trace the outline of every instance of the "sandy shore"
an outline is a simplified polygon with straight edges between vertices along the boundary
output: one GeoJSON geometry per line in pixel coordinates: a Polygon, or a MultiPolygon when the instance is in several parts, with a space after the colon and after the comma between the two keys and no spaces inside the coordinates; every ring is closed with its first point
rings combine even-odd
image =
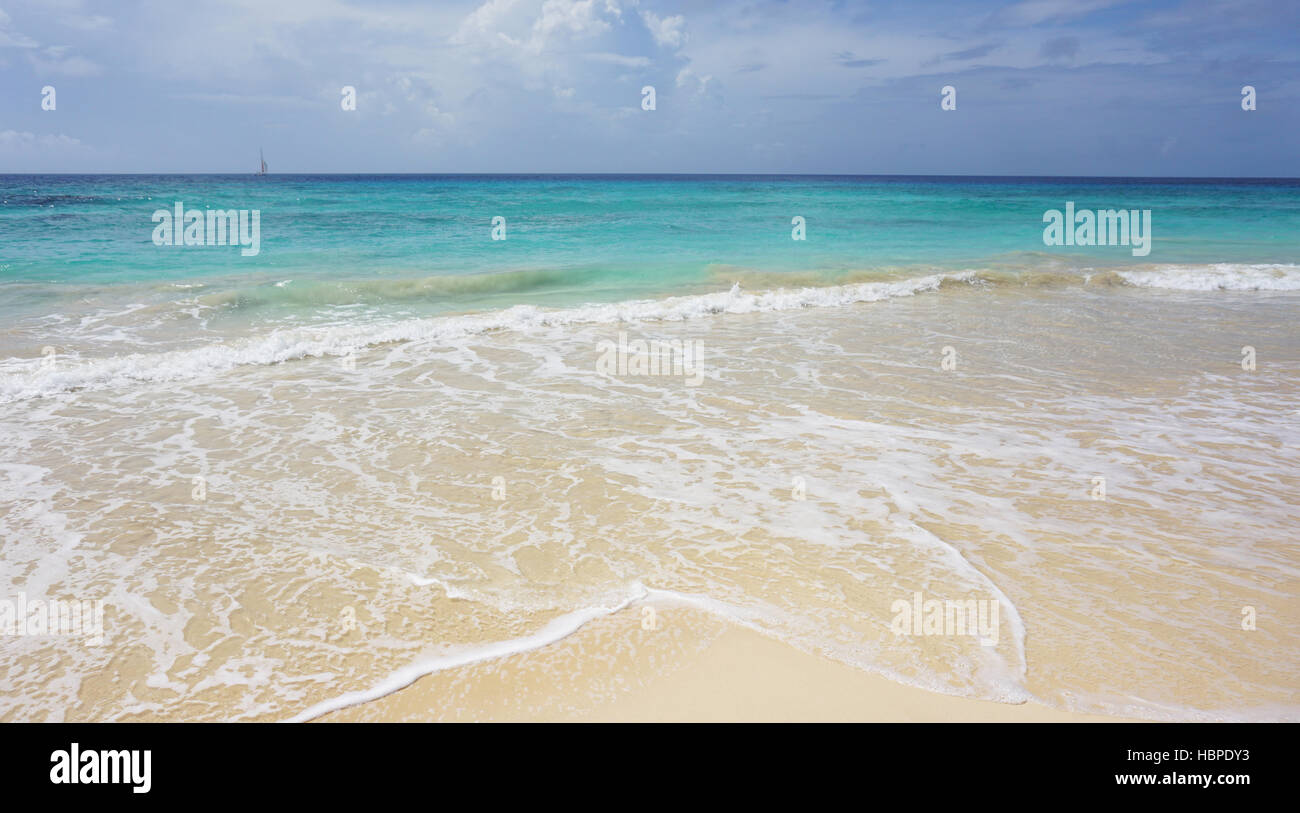
{"type": "Polygon", "coordinates": [[[1014,705],[948,696],[900,684],[823,657],[804,652],[744,628],[734,627],[714,642],[695,664],[593,712],[585,718],[594,721],[809,721],[822,722],[845,721],[930,722],[949,721],[1032,722],[1049,721],[1114,721],[1118,718],[1064,712],[1033,703],[1014,705]]]}
{"type": "Polygon", "coordinates": [[[640,629],[641,616],[633,608],[587,626],[568,639],[540,649],[427,675],[404,689],[371,702],[329,713],[319,721],[412,721],[425,720],[646,722],[834,722],[838,721],[923,722],[964,721],[1013,722],[1114,722],[1121,718],[1064,712],[1035,703],[1014,705],[942,695],[894,682],[828,658],[805,652],[740,626],[677,607],[660,613],[661,633],[640,629]],[[674,628],[688,634],[672,636],[674,628]]]}

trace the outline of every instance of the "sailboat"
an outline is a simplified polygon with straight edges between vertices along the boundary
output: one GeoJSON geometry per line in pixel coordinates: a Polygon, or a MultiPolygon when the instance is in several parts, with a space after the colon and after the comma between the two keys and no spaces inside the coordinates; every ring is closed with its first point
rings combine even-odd
{"type": "Polygon", "coordinates": [[[267,175],[268,166],[264,159],[261,148],[259,148],[259,162],[260,166],[259,171],[255,174],[260,175],[267,175]]]}

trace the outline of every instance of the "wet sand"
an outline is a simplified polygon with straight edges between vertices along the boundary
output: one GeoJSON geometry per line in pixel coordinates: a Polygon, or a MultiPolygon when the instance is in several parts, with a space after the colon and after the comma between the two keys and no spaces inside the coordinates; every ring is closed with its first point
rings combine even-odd
{"type": "Polygon", "coordinates": [[[323,715],[318,721],[410,721],[450,719],[507,722],[1115,722],[1124,718],[1061,711],[1035,702],[1008,704],[941,694],[892,681],[820,655],[811,654],[738,625],[705,618],[695,611],[674,608],[657,612],[655,630],[644,630],[639,608],[630,608],[585,628],[554,646],[426,676],[404,689],[374,701],[323,715]],[[663,644],[652,639],[691,627],[708,640],[673,648],[671,663],[662,662],[663,644]],[[582,694],[582,687],[617,684],[624,688],[605,698],[582,694]],[[556,681],[554,669],[560,669],[565,678],[556,681]]]}

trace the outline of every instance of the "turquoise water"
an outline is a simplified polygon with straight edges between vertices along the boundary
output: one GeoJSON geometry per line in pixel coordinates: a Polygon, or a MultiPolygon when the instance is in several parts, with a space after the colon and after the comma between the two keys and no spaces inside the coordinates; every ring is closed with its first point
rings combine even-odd
{"type": "MultiPolygon", "coordinates": [[[[328,353],[411,334],[410,320],[526,307],[560,309],[732,292],[794,291],[870,282],[907,283],[929,275],[974,272],[982,283],[1074,283],[1117,273],[1133,286],[1195,290],[1300,290],[1300,184],[1298,180],[1188,181],[1133,179],[743,176],[68,176],[0,176],[0,370],[28,370],[45,353],[92,358],[191,349],[298,329],[333,330],[328,353]],[[1129,246],[1049,246],[1044,243],[1044,212],[1065,209],[1067,201],[1082,209],[1151,210],[1151,252],[1137,257],[1129,246]],[[159,245],[155,211],[173,212],[178,202],[187,210],[257,211],[257,252],[234,245],[159,245]],[[794,240],[794,218],[803,218],[805,240],[794,240]],[[493,239],[495,218],[504,218],[504,239],[493,239]]],[[[256,358],[282,360],[286,342],[319,349],[316,335],[300,334],[256,358]]]]}
{"type": "Polygon", "coordinates": [[[1060,179],[678,176],[203,176],[7,176],[0,179],[0,282],[7,319],[45,315],[64,298],[82,298],[85,285],[111,297],[114,287],[200,281],[212,292],[228,291],[243,307],[403,306],[426,310],[473,308],[521,302],[571,303],[715,288],[743,270],[835,275],[874,269],[1030,266],[1051,257],[1090,263],[1292,263],[1300,256],[1300,181],[1183,181],[1060,179]],[[1155,239],[1150,256],[1136,259],[1125,247],[1047,247],[1042,242],[1044,211],[1063,208],[1067,200],[1082,208],[1151,209],[1155,239]],[[229,246],[154,246],[152,214],[179,201],[188,208],[260,210],[260,254],[249,258],[229,246]],[[790,239],[795,215],[806,218],[806,241],[790,239]],[[506,240],[490,239],[495,216],[506,217],[506,240]],[[338,284],[404,282],[346,290],[338,284]]]}

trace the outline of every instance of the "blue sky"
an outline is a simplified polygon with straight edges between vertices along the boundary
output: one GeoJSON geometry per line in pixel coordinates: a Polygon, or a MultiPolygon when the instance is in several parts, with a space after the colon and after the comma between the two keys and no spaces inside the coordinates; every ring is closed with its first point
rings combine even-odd
{"type": "Polygon", "coordinates": [[[1208,176],[1300,176],[1300,4],[1293,0],[1120,2],[1108,0],[1024,0],[1020,2],[703,2],[668,0],[476,0],[432,3],[331,0],[257,0],[196,4],[157,0],[0,2],[0,172],[248,172],[262,147],[273,172],[739,172],[1208,176]],[[1241,110],[1241,86],[1257,88],[1257,110],[1241,110]],[[943,86],[956,87],[957,110],[939,109],[943,86]],[[357,110],[341,110],[341,87],[356,87],[357,110]],[[656,110],[641,110],[644,85],[656,87],[656,110]],[[42,88],[56,90],[56,110],[41,110],[42,88]]]}

